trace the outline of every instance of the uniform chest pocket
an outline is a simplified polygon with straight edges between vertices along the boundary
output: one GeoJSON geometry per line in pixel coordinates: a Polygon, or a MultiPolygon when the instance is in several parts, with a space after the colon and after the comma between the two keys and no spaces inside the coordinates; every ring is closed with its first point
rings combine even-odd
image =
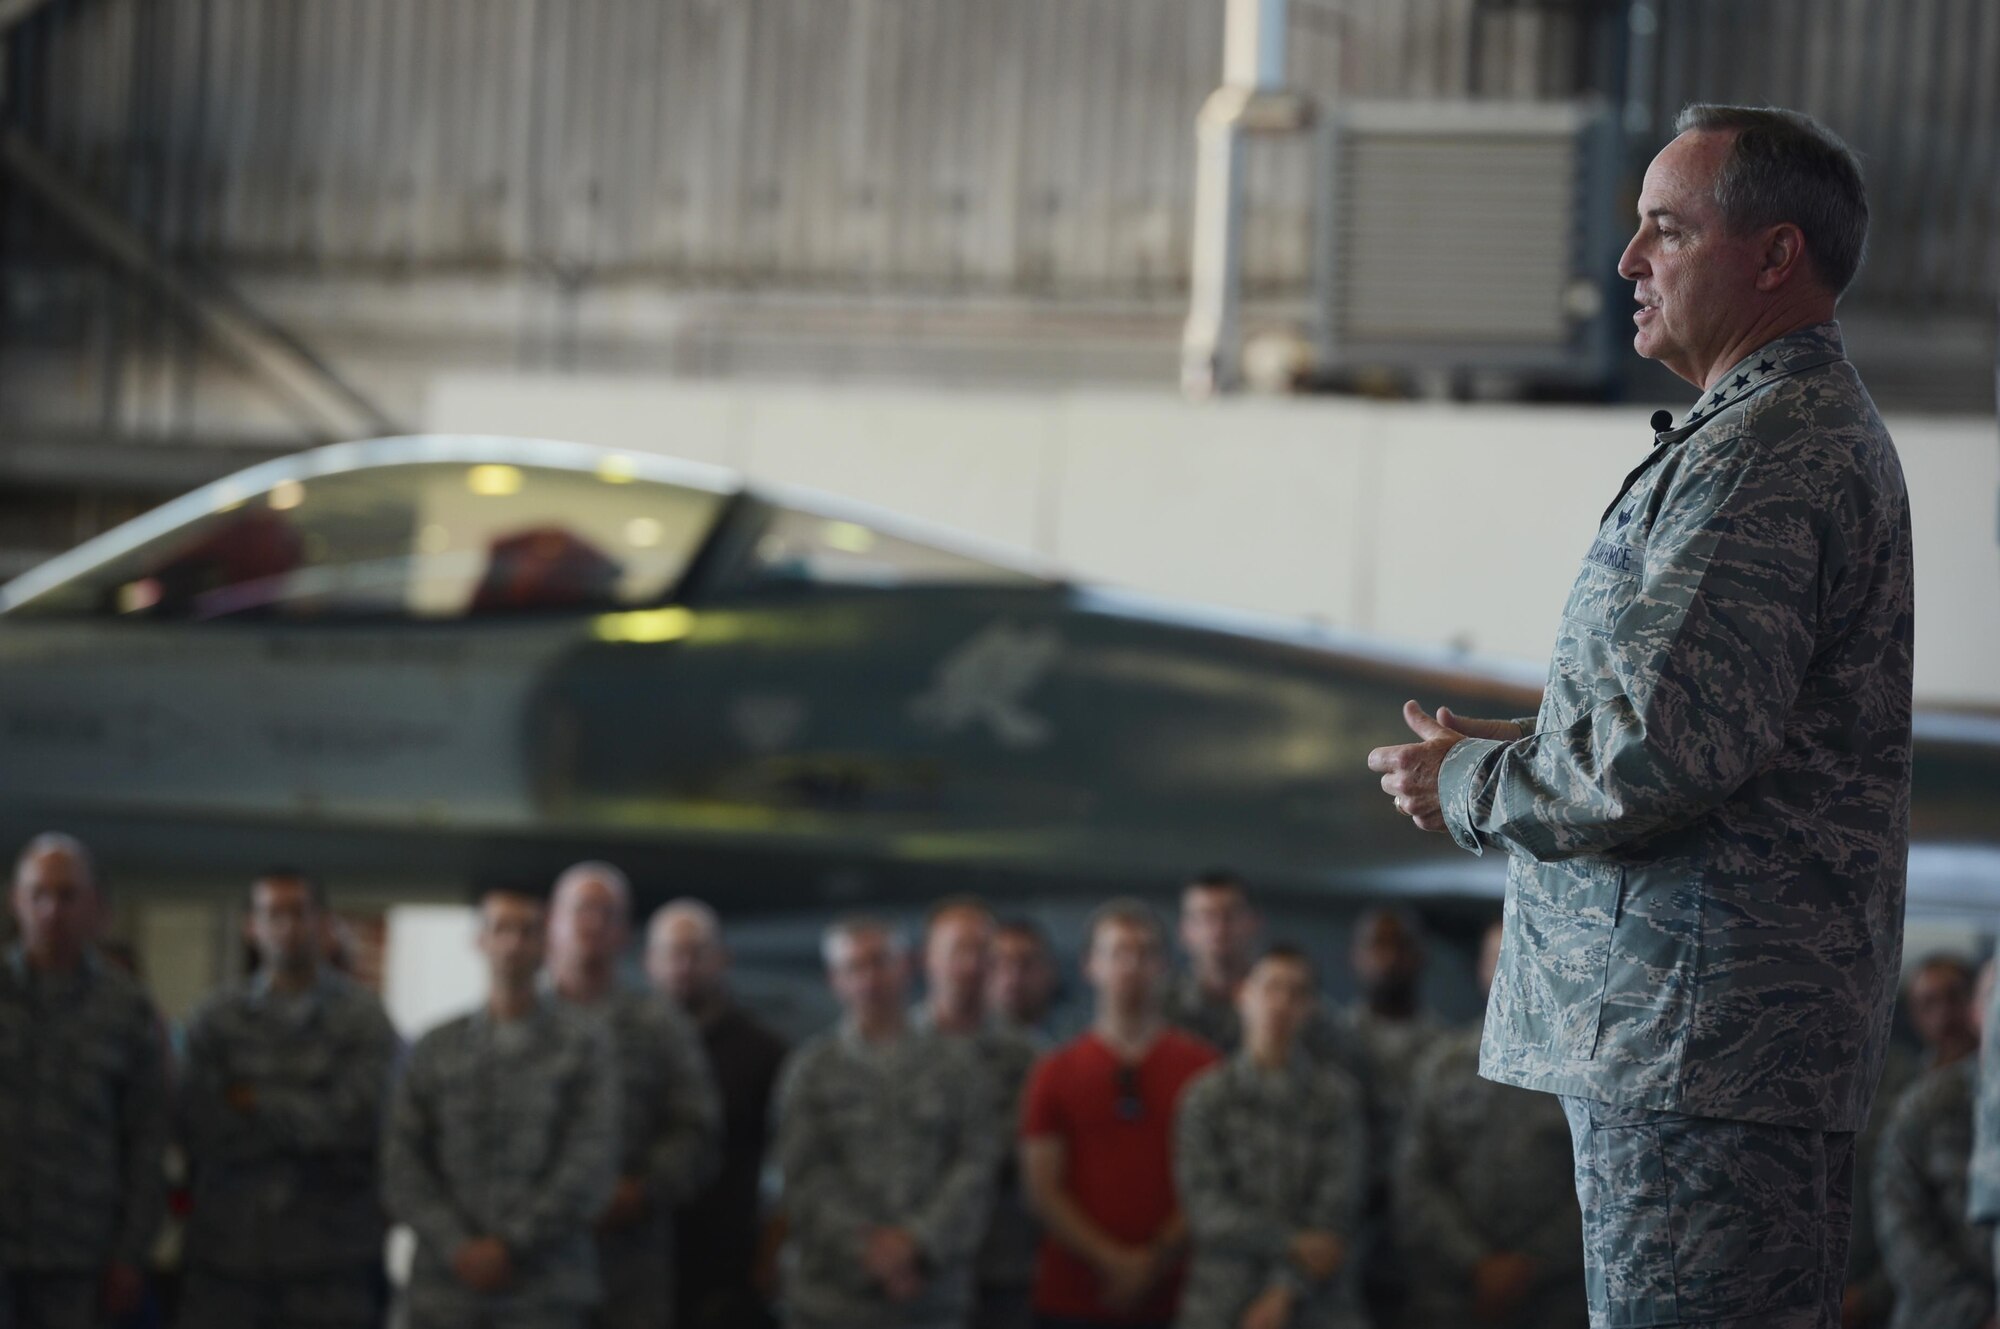
{"type": "Polygon", "coordinates": [[[1565,620],[1599,631],[1610,631],[1635,599],[1641,580],[1644,546],[1626,545],[1600,538],[1584,560],[1564,610],[1565,620]]]}

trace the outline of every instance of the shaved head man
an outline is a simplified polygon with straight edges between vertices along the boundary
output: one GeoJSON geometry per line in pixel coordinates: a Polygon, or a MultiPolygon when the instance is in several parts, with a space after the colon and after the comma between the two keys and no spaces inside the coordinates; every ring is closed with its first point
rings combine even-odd
{"type": "Polygon", "coordinates": [[[51,832],[29,842],[16,861],[8,899],[21,936],[0,965],[0,1196],[0,1323],[15,1329],[82,1329],[137,1310],[143,1295],[142,1268],[164,1209],[163,1158],[168,1138],[167,1075],[157,1013],[129,976],[99,959],[94,947],[101,904],[92,856],[76,838],[51,832]]]}

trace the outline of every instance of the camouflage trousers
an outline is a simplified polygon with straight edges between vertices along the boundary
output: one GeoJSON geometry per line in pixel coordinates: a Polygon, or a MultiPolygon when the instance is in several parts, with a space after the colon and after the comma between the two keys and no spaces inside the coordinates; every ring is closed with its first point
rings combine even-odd
{"type": "Polygon", "coordinates": [[[1587,1295],[1592,1329],[1682,1326],[1704,1329],[1839,1329],[1852,1213],[1855,1135],[1713,1119],[1567,1097],[1562,1099],[1573,1137],[1576,1182],[1583,1219],[1587,1295]]]}

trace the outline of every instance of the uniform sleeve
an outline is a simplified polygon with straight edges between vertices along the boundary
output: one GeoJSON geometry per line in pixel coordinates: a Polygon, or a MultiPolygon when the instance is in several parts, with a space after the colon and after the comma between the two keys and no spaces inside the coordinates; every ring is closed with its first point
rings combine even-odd
{"type": "Polygon", "coordinates": [[[1899,1102],[1878,1154],[1873,1182],[1878,1231],[1883,1261],[1899,1301],[1907,1299],[1924,1309],[1920,1320],[1926,1329],[1980,1329],[1993,1310],[1994,1290],[1990,1273],[1963,1258],[1964,1236],[1956,1213],[1948,1213],[1921,1166],[1922,1118],[1916,1109],[1924,1100],[1913,1093],[1899,1102]]]}
{"type": "Polygon", "coordinates": [[[344,1021],[349,1027],[341,1041],[337,1065],[331,1083],[323,1091],[296,1085],[259,1085],[255,1112],[250,1114],[283,1151],[311,1154],[372,1153],[381,1133],[388,1088],[401,1050],[400,1040],[384,1012],[371,1002],[353,1010],[344,1021]]]}
{"type": "Polygon", "coordinates": [[[849,1200],[848,1160],[816,1107],[814,1082],[817,1059],[811,1046],[788,1057],[780,1076],[774,1105],[776,1157],[781,1176],[781,1205],[794,1241],[808,1248],[848,1252],[856,1262],[861,1258],[863,1234],[872,1221],[849,1200]]]}
{"type": "Polygon", "coordinates": [[[144,1265],[164,1215],[166,1204],[165,1154],[172,1135],[172,1109],[170,1099],[170,1069],[159,1019],[149,1004],[141,1004],[134,1019],[131,1074],[124,1088],[120,1119],[125,1179],[123,1209],[114,1247],[114,1256],[121,1264],[144,1265]]]}
{"type": "Polygon", "coordinates": [[[1460,1142],[1449,1139],[1436,1105],[1445,1071],[1440,1061],[1432,1060],[1419,1072],[1412,1097],[1410,1120],[1405,1125],[1398,1158],[1394,1202],[1396,1226],[1406,1249],[1424,1251],[1453,1273],[1465,1278],[1488,1250],[1466,1217],[1452,1181],[1450,1162],[1460,1142]]]}
{"type": "Polygon", "coordinates": [[[970,1258],[983,1236],[1000,1159],[1005,1124],[996,1118],[997,1095],[986,1069],[967,1057],[946,1074],[960,1115],[953,1158],[937,1181],[929,1200],[904,1226],[934,1267],[970,1258]]]}
{"type": "Polygon", "coordinates": [[[593,1026],[580,1030],[588,1049],[566,1094],[557,1125],[561,1135],[551,1165],[528,1207],[508,1220],[497,1234],[512,1252],[526,1253],[589,1228],[606,1207],[617,1182],[618,1148],[619,1075],[610,1040],[601,1028],[593,1026]]]}
{"type": "Polygon", "coordinates": [[[1669,487],[1629,604],[1622,612],[1607,658],[1615,677],[1606,696],[1567,723],[1512,742],[1467,738],[1450,749],[1440,774],[1439,791],[1447,828],[1459,845],[1475,853],[1492,846],[1544,862],[1601,852],[1660,830],[1686,824],[1723,802],[1777,754],[1815,642],[1823,519],[1803,478],[1783,463],[1752,459],[1750,444],[1737,438],[1687,462],[1669,487]]]}
{"type": "Polygon", "coordinates": [[[441,1177],[436,1157],[437,1123],[434,1077],[431,1070],[434,1049],[419,1044],[393,1092],[388,1122],[384,1136],[381,1168],[384,1207],[393,1218],[413,1228],[421,1243],[445,1261],[474,1236],[441,1177]]]}
{"type": "Polygon", "coordinates": [[[656,1203],[669,1208],[687,1201],[716,1174],[721,1162],[721,1108],[713,1072],[692,1024],[671,1010],[659,1028],[659,1054],[665,1063],[664,1100],[658,1107],[653,1137],[645,1146],[642,1161],[644,1179],[656,1203]]]}
{"type": "Polygon", "coordinates": [[[1227,1156],[1227,1139],[1231,1128],[1222,1111],[1223,1101],[1213,1070],[1194,1082],[1182,1096],[1175,1120],[1174,1166],[1181,1203],[1195,1248],[1265,1262],[1274,1268],[1284,1261],[1295,1227],[1245,1204],[1233,1187],[1223,1161],[1227,1156]]]}

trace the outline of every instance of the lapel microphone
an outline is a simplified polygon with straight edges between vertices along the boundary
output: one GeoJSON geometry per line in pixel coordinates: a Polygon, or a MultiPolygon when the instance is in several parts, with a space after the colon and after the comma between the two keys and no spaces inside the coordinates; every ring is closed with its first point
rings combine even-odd
{"type": "Polygon", "coordinates": [[[1655,411],[1650,418],[1650,425],[1655,433],[1663,432],[1671,428],[1673,424],[1673,415],[1669,410],[1661,409],[1655,411]]]}

